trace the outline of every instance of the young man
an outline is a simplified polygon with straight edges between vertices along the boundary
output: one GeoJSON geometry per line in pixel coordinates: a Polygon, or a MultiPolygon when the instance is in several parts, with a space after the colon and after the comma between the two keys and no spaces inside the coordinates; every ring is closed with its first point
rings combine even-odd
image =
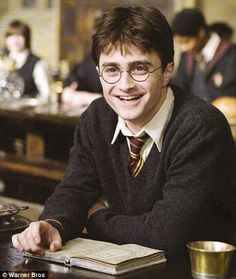
{"type": "Polygon", "coordinates": [[[217,109],[169,84],[173,71],[173,40],[171,30],[164,16],[156,8],[130,7],[128,8],[116,8],[105,13],[93,38],[93,55],[103,88],[104,97],[94,101],[80,119],[75,132],[75,142],[70,154],[70,161],[64,178],[46,204],[39,222],[34,222],[22,233],[14,235],[12,239],[14,246],[18,249],[43,254],[45,245],[53,251],[60,249],[62,242],[78,236],[86,225],[90,237],[117,243],[135,243],[146,246],[165,250],[167,255],[174,254],[183,249],[188,241],[201,239],[230,240],[230,230],[234,216],[235,192],[235,170],[234,143],[226,120],[217,109]],[[98,199],[105,198],[107,202],[98,199]]]}
{"type": "Polygon", "coordinates": [[[200,97],[206,101],[211,102],[217,98],[223,96],[236,96],[236,46],[225,36],[220,37],[220,35],[215,32],[211,32],[201,12],[195,9],[185,9],[175,15],[172,24],[172,30],[173,30],[176,43],[180,45],[180,51],[182,52],[179,65],[173,81],[179,86],[195,95],[200,97]]]}

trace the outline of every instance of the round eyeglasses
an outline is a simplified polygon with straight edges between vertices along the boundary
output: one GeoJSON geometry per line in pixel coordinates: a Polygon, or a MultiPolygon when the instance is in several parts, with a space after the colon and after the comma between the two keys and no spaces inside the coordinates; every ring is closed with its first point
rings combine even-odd
{"type": "Polygon", "coordinates": [[[117,66],[113,65],[108,65],[103,68],[101,74],[99,74],[99,77],[103,77],[101,78],[106,82],[110,84],[114,84],[118,82],[121,78],[123,72],[128,72],[130,76],[134,81],[139,82],[143,82],[147,80],[151,73],[162,67],[160,66],[152,70],[149,70],[147,66],[147,65],[141,63],[133,65],[128,71],[121,71],[117,66]]]}

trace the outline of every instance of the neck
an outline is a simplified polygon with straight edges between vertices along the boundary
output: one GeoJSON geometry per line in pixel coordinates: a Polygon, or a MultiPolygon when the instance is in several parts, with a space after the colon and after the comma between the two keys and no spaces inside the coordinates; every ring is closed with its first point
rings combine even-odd
{"type": "Polygon", "coordinates": [[[26,49],[21,49],[23,50],[10,51],[10,55],[15,56],[16,56],[23,53],[27,53],[29,51],[26,49]]]}

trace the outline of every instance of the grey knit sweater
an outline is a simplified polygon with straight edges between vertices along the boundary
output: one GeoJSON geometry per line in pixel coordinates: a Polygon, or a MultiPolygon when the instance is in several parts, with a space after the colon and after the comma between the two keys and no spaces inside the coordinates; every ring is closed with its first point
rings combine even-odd
{"type": "Polygon", "coordinates": [[[48,200],[40,219],[54,218],[60,221],[66,229],[63,236],[65,240],[78,236],[86,225],[91,236],[103,240],[119,243],[133,243],[166,250],[167,255],[174,254],[184,247],[188,241],[203,239],[233,241],[231,230],[235,216],[236,192],[235,159],[235,147],[228,124],[222,114],[212,106],[195,97],[184,94],[180,89],[173,87],[175,101],[173,113],[165,132],[163,146],[160,154],[155,144],[136,179],[131,176],[128,170],[128,160],[129,154],[126,138],[120,133],[116,142],[111,146],[111,142],[117,122],[117,116],[102,98],[94,101],[80,119],[75,131],[74,145],[70,153],[70,161],[63,180],[57,187],[54,193],[48,200]],[[105,196],[111,208],[98,211],[87,220],[87,211],[101,195],[105,196]]]}

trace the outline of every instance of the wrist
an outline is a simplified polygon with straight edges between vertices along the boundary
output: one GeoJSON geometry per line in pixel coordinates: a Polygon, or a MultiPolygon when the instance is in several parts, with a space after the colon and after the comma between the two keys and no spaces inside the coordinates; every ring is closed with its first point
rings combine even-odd
{"type": "Polygon", "coordinates": [[[64,238],[65,233],[65,229],[61,222],[57,221],[59,220],[49,218],[47,219],[42,220],[45,221],[58,230],[59,233],[62,239],[64,238]]]}

